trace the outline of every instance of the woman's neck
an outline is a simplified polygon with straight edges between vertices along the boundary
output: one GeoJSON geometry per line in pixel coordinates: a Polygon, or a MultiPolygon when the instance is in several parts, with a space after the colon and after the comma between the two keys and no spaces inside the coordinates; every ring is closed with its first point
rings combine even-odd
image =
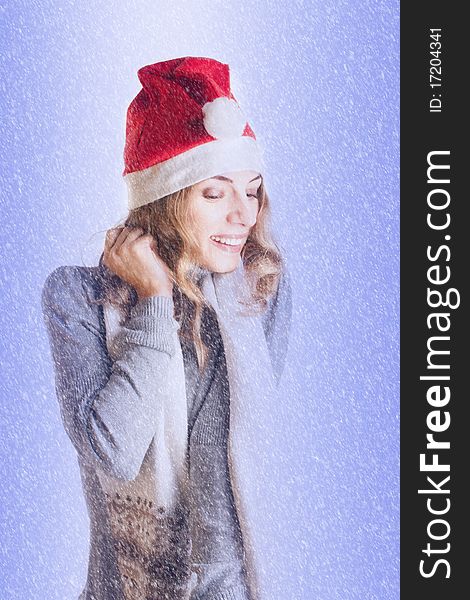
{"type": "Polygon", "coordinates": [[[195,265],[195,266],[192,271],[191,275],[191,279],[200,287],[202,283],[202,282],[205,278],[206,277],[212,274],[212,272],[206,268],[200,265],[195,265]]]}

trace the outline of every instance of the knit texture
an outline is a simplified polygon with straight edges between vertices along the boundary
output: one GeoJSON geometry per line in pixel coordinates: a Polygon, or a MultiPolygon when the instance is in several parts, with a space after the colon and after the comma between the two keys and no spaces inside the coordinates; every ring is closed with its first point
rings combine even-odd
{"type": "MultiPolygon", "coordinates": [[[[105,347],[105,325],[101,307],[87,300],[99,297],[99,283],[98,268],[76,267],[58,267],[46,280],[43,291],[43,311],[50,339],[56,375],[56,391],[65,428],[77,451],[90,518],[90,562],[85,596],[87,600],[123,599],[148,596],[131,596],[132,585],[123,585],[117,545],[109,542],[118,534],[107,517],[106,499],[96,477],[96,467],[125,481],[135,476],[151,443],[157,417],[154,406],[165,380],[165,370],[176,345],[178,325],[173,316],[173,299],[164,297],[152,297],[141,300],[133,308],[119,341],[122,351],[121,360],[112,364],[105,347]]],[[[195,446],[214,447],[218,452],[226,440],[227,414],[222,408],[228,399],[222,347],[219,342],[213,355],[217,367],[200,377],[197,372],[194,352],[182,344],[189,406],[190,454],[195,446]],[[211,392],[216,401],[210,402],[211,392]]],[[[291,307],[289,282],[282,278],[278,295],[271,303],[263,324],[276,374],[281,374],[286,351],[291,307]]],[[[199,596],[196,588],[194,598],[245,599],[237,590],[244,585],[238,581],[232,588],[208,591],[206,595],[199,596]]],[[[216,468],[217,477],[205,481],[214,488],[218,478],[224,482],[226,464],[223,460],[216,468]]],[[[226,521],[236,525],[236,515],[232,512],[225,515],[226,521]]],[[[209,510],[206,514],[209,522],[214,522],[209,510]]],[[[223,495],[230,501],[230,492],[223,495]]],[[[210,573],[205,581],[212,581],[210,573]]],[[[214,322],[209,327],[214,332],[214,322]]]]}
{"type": "Polygon", "coordinates": [[[218,328],[214,326],[214,316],[208,311],[203,312],[203,338],[209,349],[208,363],[203,376],[198,374],[195,349],[192,343],[183,343],[186,380],[188,384],[188,395],[191,399],[191,407],[188,414],[191,534],[192,544],[192,569],[197,578],[197,584],[191,595],[191,600],[220,599],[249,600],[244,573],[242,537],[235,508],[228,467],[227,452],[230,400],[224,352],[218,328]]]}

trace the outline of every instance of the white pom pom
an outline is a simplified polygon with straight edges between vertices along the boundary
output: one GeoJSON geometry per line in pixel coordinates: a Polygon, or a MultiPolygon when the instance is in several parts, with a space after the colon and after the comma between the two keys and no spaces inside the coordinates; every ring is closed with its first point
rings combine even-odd
{"type": "Polygon", "coordinates": [[[219,97],[212,101],[207,103],[202,107],[204,127],[209,134],[215,138],[231,138],[241,136],[246,126],[246,121],[241,110],[236,101],[227,97],[219,97]]]}

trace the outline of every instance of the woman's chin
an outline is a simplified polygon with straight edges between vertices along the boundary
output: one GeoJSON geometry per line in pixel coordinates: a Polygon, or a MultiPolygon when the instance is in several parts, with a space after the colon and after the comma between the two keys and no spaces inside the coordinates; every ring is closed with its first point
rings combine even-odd
{"type": "Polygon", "coordinates": [[[240,258],[240,254],[238,253],[228,257],[219,259],[215,259],[209,260],[202,265],[204,267],[212,272],[219,273],[226,273],[234,271],[237,267],[239,263],[240,258]]]}

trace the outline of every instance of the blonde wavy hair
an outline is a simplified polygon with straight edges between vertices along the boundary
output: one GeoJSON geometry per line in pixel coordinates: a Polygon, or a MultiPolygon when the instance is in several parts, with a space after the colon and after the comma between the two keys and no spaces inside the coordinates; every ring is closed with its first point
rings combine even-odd
{"type": "MultiPolygon", "coordinates": [[[[129,211],[127,215],[117,226],[135,226],[152,235],[155,240],[157,253],[167,265],[174,282],[173,295],[175,310],[175,318],[180,324],[179,334],[194,343],[200,371],[204,370],[207,360],[208,349],[201,338],[201,326],[203,309],[207,304],[194,276],[198,268],[193,250],[197,244],[191,224],[191,211],[188,197],[194,186],[190,186],[155,201],[129,211]]],[[[245,268],[250,277],[251,307],[257,312],[262,312],[266,308],[269,297],[276,292],[279,280],[284,264],[280,250],[272,237],[270,203],[262,181],[258,191],[258,203],[259,207],[257,219],[241,252],[241,257],[245,268]]],[[[137,297],[134,288],[115,275],[103,278],[104,301],[117,305],[129,315],[130,308],[136,303],[137,297]]],[[[103,253],[99,261],[101,267],[103,259],[103,253]]]]}

